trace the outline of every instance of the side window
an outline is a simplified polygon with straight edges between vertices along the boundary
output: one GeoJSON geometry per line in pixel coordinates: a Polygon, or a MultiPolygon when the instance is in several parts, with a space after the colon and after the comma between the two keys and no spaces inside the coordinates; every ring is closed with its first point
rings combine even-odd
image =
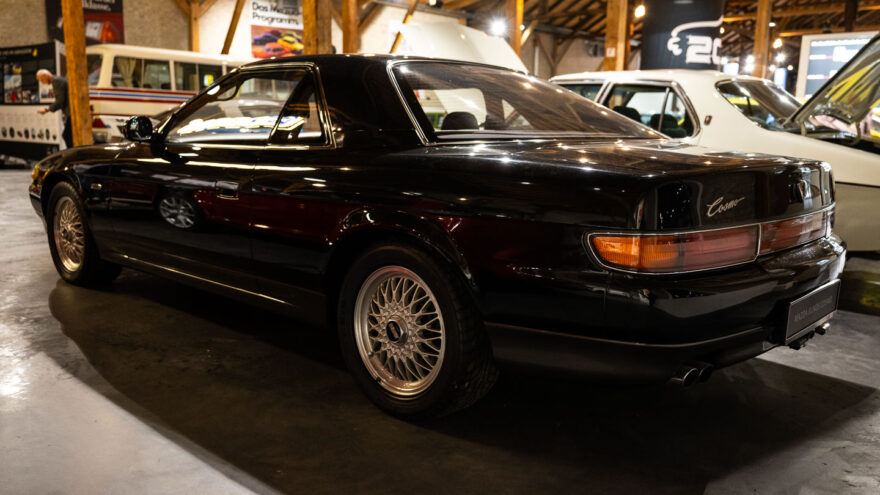
{"type": "Polygon", "coordinates": [[[96,86],[99,82],[102,65],[103,54],[87,54],[88,82],[88,86],[96,86]]]}
{"type": "Polygon", "coordinates": [[[175,87],[177,91],[196,91],[200,89],[198,84],[199,80],[197,67],[195,63],[175,62],[175,87]]]}
{"type": "Polygon", "coordinates": [[[116,56],[113,62],[113,70],[110,84],[114,87],[140,88],[142,79],[142,60],[130,57],[116,56]]]}
{"type": "Polygon", "coordinates": [[[222,67],[218,65],[198,64],[198,72],[199,76],[198,87],[199,90],[203,89],[214,83],[214,81],[219,79],[222,74],[222,67]]]}
{"type": "Polygon", "coordinates": [[[171,90],[170,70],[168,61],[152,60],[143,60],[143,75],[141,87],[147,89],[156,89],[171,90]]]}
{"type": "Polygon", "coordinates": [[[663,86],[637,85],[615,85],[605,105],[614,111],[659,131],[673,138],[682,138],[693,135],[695,126],[683,100],[671,89],[663,86]]]}
{"type": "Polygon", "coordinates": [[[692,119],[688,112],[684,101],[680,98],[676,92],[670,90],[667,98],[666,103],[662,117],[662,121],[658,122],[657,129],[671,137],[676,138],[682,138],[690,136],[694,134],[695,127],[692,119]]]}
{"type": "Polygon", "coordinates": [[[298,80],[293,81],[292,95],[282,111],[275,131],[270,139],[271,144],[286,144],[319,145],[328,143],[321,120],[318,102],[315,79],[310,72],[303,71],[298,80]]]}
{"type": "Polygon", "coordinates": [[[165,140],[174,143],[187,143],[196,142],[230,144],[265,144],[296,84],[303,77],[306,71],[293,69],[282,71],[241,73],[213,87],[200,97],[189,104],[176,118],[165,140]]]}
{"type": "Polygon", "coordinates": [[[606,105],[614,111],[643,124],[648,125],[657,130],[657,127],[651,125],[652,120],[658,121],[663,108],[667,89],[664,87],[644,85],[615,85],[610,95],[606,105]]]}

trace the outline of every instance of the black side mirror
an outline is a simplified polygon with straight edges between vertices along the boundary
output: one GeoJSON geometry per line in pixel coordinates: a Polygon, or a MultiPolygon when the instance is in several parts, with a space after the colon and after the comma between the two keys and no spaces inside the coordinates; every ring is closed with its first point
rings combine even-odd
{"type": "Polygon", "coordinates": [[[148,117],[138,116],[127,120],[123,128],[123,134],[128,140],[136,142],[150,142],[153,134],[153,129],[152,122],[148,117]]]}

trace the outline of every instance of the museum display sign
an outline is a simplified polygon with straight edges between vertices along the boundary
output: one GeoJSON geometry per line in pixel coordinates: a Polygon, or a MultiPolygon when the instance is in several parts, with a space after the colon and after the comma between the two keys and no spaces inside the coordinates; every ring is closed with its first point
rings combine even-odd
{"type": "Polygon", "coordinates": [[[723,18],[724,0],[645,0],[646,14],[644,18],[640,68],[645,69],[685,68],[690,69],[718,69],[722,63],[719,54],[721,39],[719,31],[723,18]]]}

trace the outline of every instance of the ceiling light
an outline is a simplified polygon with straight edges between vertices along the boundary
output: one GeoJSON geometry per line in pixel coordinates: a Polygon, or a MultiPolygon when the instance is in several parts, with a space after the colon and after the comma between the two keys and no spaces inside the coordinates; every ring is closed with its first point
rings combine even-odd
{"type": "Polygon", "coordinates": [[[755,61],[755,59],[754,55],[748,55],[746,59],[746,63],[749,65],[753,65],[755,61]]]}
{"type": "Polygon", "coordinates": [[[769,27],[776,27],[776,23],[772,21],[770,22],[769,23],[769,27]]]}
{"type": "Polygon", "coordinates": [[[787,68],[788,71],[792,71],[794,69],[793,65],[788,65],[787,68]]]}
{"type": "Polygon", "coordinates": [[[722,27],[720,27],[719,32],[720,34],[724,34],[725,33],[725,29],[722,25],[722,27]]]}
{"type": "Polygon", "coordinates": [[[501,19],[493,19],[490,24],[490,35],[501,37],[506,33],[507,29],[507,24],[505,20],[501,19]]]}
{"type": "Polygon", "coordinates": [[[779,48],[782,46],[783,42],[781,38],[776,38],[773,43],[773,48],[779,48]]]}
{"type": "Polygon", "coordinates": [[[780,64],[786,60],[786,55],[782,52],[778,52],[775,58],[778,63],[780,63],[780,64]]]}
{"type": "Polygon", "coordinates": [[[646,12],[644,4],[640,4],[635,8],[634,12],[634,16],[637,20],[639,18],[644,17],[644,16],[646,12]]]}

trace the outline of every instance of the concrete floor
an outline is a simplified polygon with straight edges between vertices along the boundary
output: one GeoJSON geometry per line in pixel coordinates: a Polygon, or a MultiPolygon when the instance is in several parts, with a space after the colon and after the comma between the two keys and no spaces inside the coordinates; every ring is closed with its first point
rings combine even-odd
{"type": "Polygon", "coordinates": [[[687,389],[671,387],[620,388],[506,374],[488,397],[471,410],[427,424],[410,424],[386,416],[367,402],[344,370],[334,340],[320,331],[230,300],[129,270],[107,291],[86,290],[62,283],[51,265],[44,233],[26,198],[27,170],[0,170],[0,396],[0,493],[308,493],[472,493],[588,492],[593,493],[880,493],[880,257],[853,257],[848,264],[841,310],[829,335],[815,339],[802,351],[781,349],[717,373],[709,383],[687,389]]]}

